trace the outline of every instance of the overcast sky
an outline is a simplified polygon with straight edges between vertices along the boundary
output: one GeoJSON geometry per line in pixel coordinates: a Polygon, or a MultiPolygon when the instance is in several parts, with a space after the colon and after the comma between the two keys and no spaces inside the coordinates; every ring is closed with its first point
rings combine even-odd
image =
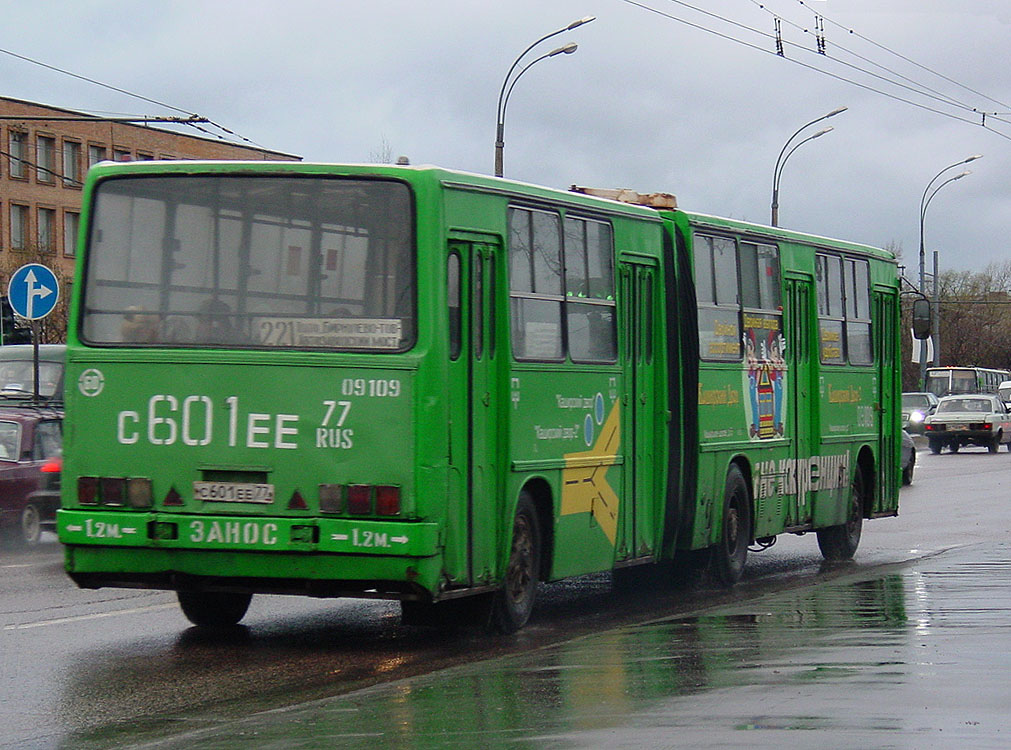
{"type": "MultiPolygon", "coordinates": [[[[945,173],[940,181],[970,168],[972,175],[945,186],[926,211],[926,255],[939,249],[942,269],[974,270],[1011,260],[1006,232],[1011,218],[1011,4],[1008,0],[617,0],[245,0],[241,3],[209,0],[54,0],[6,5],[1,48],[211,119],[260,145],[315,161],[360,162],[405,154],[412,162],[491,174],[497,98],[506,73],[518,53],[539,37],[590,14],[596,21],[546,41],[535,53],[576,41],[578,52],[543,60],[527,71],[513,90],[506,117],[505,176],[565,189],[571,184],[672,192],[686,209],[768,224],[774,164],[788,137],[805,123],[843,105],[849,110],[805,131],[799,138],[831,125],[835,130],[798,148],[781,173],[780,225],[808,232],[901,249],[910,280],[916,279],[921,195],[943,167],[977,153],[985,158],[945,173]],[[816,12],[823,16],[825,55],[817,55],[816,12]],[[775,18],[779,17],[785,57],[776,56],[775,18]],[[841,59],[890,81],[839,64],[841,59]],[[696,5],[725,20],[691,10],[696,5]]],[[[179,113],[4,55],[0,55],[0,94],[84,111],[163,115],[179,113]]]]}

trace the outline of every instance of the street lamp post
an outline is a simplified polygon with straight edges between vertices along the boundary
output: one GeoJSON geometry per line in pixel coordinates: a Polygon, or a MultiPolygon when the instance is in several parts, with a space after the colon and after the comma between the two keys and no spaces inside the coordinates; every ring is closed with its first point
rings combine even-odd
{"type": "Polygon", "coordinates": [[[773,187],[771,211],[771,226],[778,226],[779,212],[779,184],[783,168],[787,160],[798,147],[833,130],[831,127],[822,130],[802,140],[790,148],[792,141],[804,130],[814,124],[846,111],[848,107],[840,107],[805,124],[793,133],[784,145],[777,159],[774,170],[773,187]]]}
{"type": "Polygon", "coordinates": [[[595,16],[588,16],[577,20],[562,28],[545,35],[538,39],[530,45],[514,60],[505,77],[498,97],[495,150],[495,176],[499,177],[503,176],[504,144],[504,125],[506,109],[509,97],[515,84],[524,73],[537,62],[561,54],[570,54],[576,51],[577,45],[573,43],[567,44],[537,58],[523,67],[513,79],[513,74],[523,57],[535,47],[544,41],[550,38],[595,20],[595,16]]]}
{"type": "MultiPolygon", "coordinates": [[[[936,174],[927,185],[921,197],[919,219],[919,235],[918,284],[920,293],[925,295],[925,256],[924,227],[926,210],[935,195],[945,186],[970,174],[968,169],[935,185],[938,179],[947,171],[980,158],[983,155],[977,154],[945,167],[936,174]]],[[[925,389],[927,351],[925,344],[921,343],[920,348],[920,367],[919,380],[921,389],[925,389]]],[[[933,337],[936,342],[937,325],[938,326],[936,301],[937,281],[935,268],[934,284],[935,298],[934,333],[933,337]]],[[[935,363],[939,361],[935,346],[935,363]]]]}

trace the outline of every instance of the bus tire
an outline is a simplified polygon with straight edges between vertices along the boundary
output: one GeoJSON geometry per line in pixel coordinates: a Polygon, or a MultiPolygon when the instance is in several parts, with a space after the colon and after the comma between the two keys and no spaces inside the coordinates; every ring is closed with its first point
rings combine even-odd
{"type": "Polygon", "coordinates": [[[817,537],[819,548],[826,561],[842,561],[852,559],[858,547],[861,535],[864,503],[866,488],[861,467],[856,465],[852,481],[847,521],[843,524],[817,530],[817,537]]]}
{"type": "Polygon", "coordinates": [[[495,592],[492,599],[490,622],[491,629],[502,634],[512,633],[522,628],[528,621],[534,606],[541,565],[542,540],[538,516],[531,496],[525,490],[520,496],[514,520],[511,547],[502,588],[495,592]]]}
{"type": "Polygon", "coordinates": [[[741,578],[746,562],[748,549],[751,539],[751,522],[750,501],[747,484],[739,467],[735,464],[729,468],[726,478],[723,505],[723,517],[719,542],[712,549],[712,568],[715,578],[719,584],[728,587],[735,585],[741,578]]]}
{"type": "Polygon", "coordinates": [[[187,619],[195,625],[217,627],[235,625],[245,616],[253,595],[247,593],[178,591],[177,595],[180,606],[187,619]]]}

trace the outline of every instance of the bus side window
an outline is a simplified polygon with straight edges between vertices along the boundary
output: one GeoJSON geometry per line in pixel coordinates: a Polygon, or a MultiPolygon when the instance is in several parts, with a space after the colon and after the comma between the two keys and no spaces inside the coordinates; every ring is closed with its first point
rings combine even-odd
{"type": "Polygon", "coordinates": [[[447,293],[449,328],[449,352],[451,361],[455,361],[459,358],[462,348],[460,270],[460,256],[455,251],[447,257],[447,293]]]}

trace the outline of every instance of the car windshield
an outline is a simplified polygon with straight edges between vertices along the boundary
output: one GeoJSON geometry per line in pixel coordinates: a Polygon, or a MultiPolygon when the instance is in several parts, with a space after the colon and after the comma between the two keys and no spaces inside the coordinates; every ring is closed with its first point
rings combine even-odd
{"type": "MultiPolygon", "coordinates": [[[[14,360],[4,362],[0,361],[0,397],[32,394],[34,390],[34,363],[29,360],[14,360]]],[[[43,397],[51,397],[55,395],[60,384],[63,367],[62,363],[39,361],[39,395],[43,397]]]]}
{"type": "Polygon", "coordinates": [[[917,409],[924,409],[929,408],[930,403],[928,397],[924,394],[909,393],[911,394],[903,394],[902,399],[902,405],[904,408],[917,409]]]}
{"type": "Polygon", "coordinates": [[[992,404],[988,399],[970,398],[956,398],[958,399],[943,400],[938,407],[937,413],[949,413],[964,412],[987,413],[992,411],[992,404]]]}
{"type": "Polygon", "coordinates": [[[18,447],[20,439],[20,426],[17,422],[4,421],[0,421],[0,460],[16,460],[18,457],[18,447]]]}

